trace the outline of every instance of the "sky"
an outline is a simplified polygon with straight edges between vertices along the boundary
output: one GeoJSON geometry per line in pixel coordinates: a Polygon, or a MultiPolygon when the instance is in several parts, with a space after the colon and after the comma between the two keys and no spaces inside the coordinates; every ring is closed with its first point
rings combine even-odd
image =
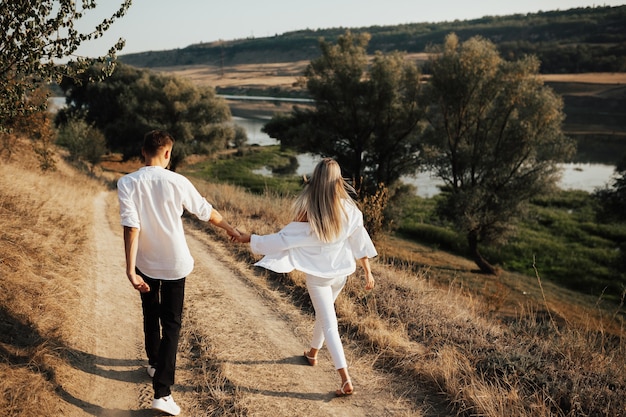
{"type": "MultiPolygon", "coordinates": [[[[119,38],[125,38],[126,45],[121,54],[182,48],[195,43],[232,40],[253,37],[266,37],[303,29],[351,28],[430,22],[437,22],[474,19],[486,16],[496,16],[543,11],[563,10],[578,7],[615,6],[626,4],[625,0],[614,1],[608,0],[596,3],[588,0],[439,0],[301,0],[134,0],[126,15],[114,23],[102,38],[85,44],[77,51],[77,55],[94,57],[104,55],[119,38]]],[[[88,11],[78,27],[84,31],[90,30],[105,17],[110,17],[120,4],[122,0],[98,0],[96,9],[88,11]]]]}

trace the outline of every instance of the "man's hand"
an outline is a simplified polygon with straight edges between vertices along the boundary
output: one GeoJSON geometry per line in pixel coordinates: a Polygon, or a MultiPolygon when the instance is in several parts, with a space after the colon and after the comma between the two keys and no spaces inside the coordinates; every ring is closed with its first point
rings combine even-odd
{"type": "Polygon", "coordinates": [[[150,291],[150,287],[149,286],[140,276],[135,273],[131,273],[128,277],[134,289],[138,290],[141,293],[146,293],[150,291]]]}

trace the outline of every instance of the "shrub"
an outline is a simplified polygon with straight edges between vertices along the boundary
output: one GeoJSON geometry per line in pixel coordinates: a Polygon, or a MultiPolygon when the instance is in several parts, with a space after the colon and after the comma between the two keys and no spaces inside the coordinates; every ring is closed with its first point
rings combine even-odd
{"type": "Polygon", "coordinates": [[[102,155],[107,152],[105,135],[92,125],[88,124],[84,119],[76,118],[72,118],[60,128],[57,140],[57,144],[65,148],[69,151],[69,157],[71,161],[76,162],[81,161],[89,163],[92,171],[95,166],[101,161],[102,155]]]}

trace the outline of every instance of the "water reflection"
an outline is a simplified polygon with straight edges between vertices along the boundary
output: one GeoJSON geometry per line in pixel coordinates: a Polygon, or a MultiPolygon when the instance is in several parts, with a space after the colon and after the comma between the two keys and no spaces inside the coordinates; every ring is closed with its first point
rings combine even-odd
{"type": "MultiPolygon", "coordinates": [[[[561,165],[562,171],[562,178],[559,183],[559,187],[566,190],[580,190],[591,192],[598,188],[610,184],[614,171],[614,165],[595,163],[566,163],[561,165]]],[[[405,176],[401,178],[402,181],[415,186],[417,195],[427,198],[439,194],[439,188],[443,183],[440,179],[433,177],[430,172],[421,172],[413,176],[405,176]]],[[[248,135],[248,143],[263,146],[280,144],[279,142],[260,131],[267,120],[255,119],[233,118],[234,122],[243,127],[248,135]]],[[[297,156],[299,166],[296,171],[297,175],[310,174],[321,158],[317,155],[307,154],[301,154],[297,156]]],[[[273,175],[269,169],[261,169],[255,172],[264,175],[273,175]]]]}
{"type": "Polygon", "coordinates": [[[252,119],[237,117],[232,117],[233,122],[245,130],[248,138],[247,143],[250,145],[257,145],[262,146],[275,145],[279,144],[279,142],[260,130],[268,120],[260,119],[252,119]]]}
{"type": "Polygon", "coordinates": [[[592,192],[611,183],[614,175],[615,166],[611,165],[595,163],[567,163],[561,165],[563,172],[562,178],[559,184],[560,188],[567,190],[570,189],[592,192]]]}
{"type": "MultiPolygon", "coordinates": [[[[562,178],[559,183],[559,187],[566,190],[570,189],[591,192],[600,187],[610,185],[614,172],[615,165],[597,163],[567,163],[562,165],[562,178]]],[[[261,146],[276,145],[280,143],[261,131],[268,119],[258,118],[249,118],[233,117],[233,122],[245,129],[248,139],[248,144],[261,146]]],[[[413,176],[402,177],[402,181],[415,186],[417,195],[428,198],[439,193],[439,186],[443,184],[441,180],[433,176],[428,172],[421,172],[413,176]]],[[[317,155],[307,154],[301,154],[297,156],[298,162],[297,175],[306,175],[311,174],[315,166],[321,158],[317,155]]],[[[51,111],[55,111],[65,106],[65,99],[61,97],[51,97],[50,102],[51,111]]],[[[272,175],[271,171],[266,168],[255,172],[264,175],[272,175]]]]}

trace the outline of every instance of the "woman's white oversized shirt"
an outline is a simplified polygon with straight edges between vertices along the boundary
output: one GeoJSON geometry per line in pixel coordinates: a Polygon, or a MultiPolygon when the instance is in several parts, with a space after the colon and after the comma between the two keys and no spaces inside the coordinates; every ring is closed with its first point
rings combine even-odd
{"type": "Polygon", "coordinates": [[[203,221],[208,221],[213,208],[186,177],[158,166],[146,166],[121,178],[118,183],[121,225],[140,229],[136,265],[141,272],[152,278],[159,279],[177,279],[185,277],[193,271],[194,261],[186,241],[181,217],[185,209],[203,221]]]}
{"type": "Polygon", "coordinates": [[[250,243],[251,249],[255,254],[265,255],[256,265],[276,272],[283,273],[291,272],[295,269],[308,274],[326,278],[332,278],[352,274],[356,269],[356,259],[376,257],[377,253],[369,235],[363,225],[363,217],[361,211],[351,202],[345,201],[344,206],[347,216],[343,224],[342,232],[338,239],[330,243],[323,242],[313,233],[308,222],[291,222],[277,233],[268,235],[252,235],[250,243]]]}

